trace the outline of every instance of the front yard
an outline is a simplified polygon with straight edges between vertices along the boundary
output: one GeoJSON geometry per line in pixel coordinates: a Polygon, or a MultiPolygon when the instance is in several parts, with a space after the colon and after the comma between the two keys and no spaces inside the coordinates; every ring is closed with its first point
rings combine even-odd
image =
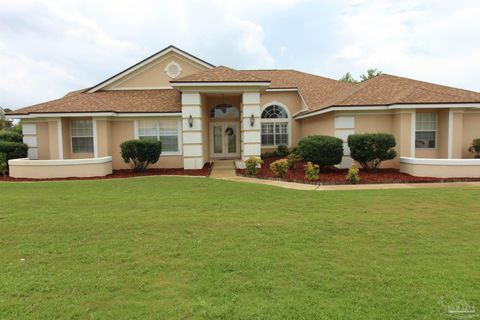
{"type": "Polygon", "coordinates": [[[447,319],[446,310],[461,303],[480,309],[480,188],[450,188],[367,191],[302,191],[200,178],[166,177],[146,177],[130,179],[26,183],[0,183],[0,319],[274,319],[447,319]]]}

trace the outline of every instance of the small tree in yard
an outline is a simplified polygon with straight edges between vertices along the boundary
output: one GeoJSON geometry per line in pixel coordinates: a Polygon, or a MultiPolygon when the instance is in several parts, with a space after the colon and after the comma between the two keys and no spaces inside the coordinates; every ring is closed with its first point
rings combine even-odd
{"type": "Polygon", "coordinates": [[[328,166],[332,166],[340,163],[343,156],[343,141],[340,139],[335,137],[318,135],[316,136],[309,136],[301,139],[298,144],[297,151],[296,151],[300,157],[304,162],[310,162],[319,165],[320,169],[328,166]]]}
{"type": "Polygon", "coordinates": [[[125,163],[129,163],[131,168],[135,172],[140,172],[144,171],[152,164],[158,161],[162,150],[162,145],[160,141],[150,140],[129,140],[124,142],[120,145],[122,158],[125,163]]]}
{"type": "Polygon", "coordinates": [[[8,170],[8,162],[7,157],[5,153],[0,153],[0,173],[3,177],[4,176],[7,174],[8,170]]]}
{"type": "Polygon", "coordinates": [[[365,134],[353,134],[348,137],[348,145],[350,149],[350,154],[352,158],[362,165],[363,168],[368,171],[376,170],[384,160],[390,160],[395,158],[397,154],[393,148],[397,145],[393,135],[384,133],[367,133],[365,134]]]}

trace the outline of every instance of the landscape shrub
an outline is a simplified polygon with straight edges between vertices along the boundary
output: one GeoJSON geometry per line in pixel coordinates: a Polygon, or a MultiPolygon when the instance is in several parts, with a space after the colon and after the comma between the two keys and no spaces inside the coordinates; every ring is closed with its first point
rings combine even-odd
{"type": "Polygon", "coordinates": [[[318,180],[319,178],[319,173],[320,169],[319,165],[313,164],[312,162],[308,162],[306,163],[308,164],[304,165],[305,173],[305,179],[309,180],[310,181],[318,180]]]}
{"type": "Polygon", "coordinates": [[[288,163],[287,159],[280,159],[275,161],[270,164],[270,169],[274,174],[276,176],[281,178],[285,177],[288,171],[288,163]]]}
{"type": "Polygon", "coordinates": [[[17,132],[11,131],[0,131],[0,141],[4,141],[13,142],[22,143],[23,141],[22,135],[17,132]]]}
{"type": "Polygon", "coordinates": [[[478,138],[473,140],[471,145],[468,150],[472,153],[474,154],[474,158],[480,158],[480,138],[478,138]]]}
{"type": "Polygon", "coordinates": [[[259,170],[259,164],[260,166],[264,163],[262,159],[255,157],[250,157],[244,161],[245,167],[245,172],[249,175],[257,175],[259,170]]]}
{"type": "Polygon", "coordinates": [[[300,161],[300,157],[295,153],[291,152],[287,157],[288,165],[289,170],[294,171],[296,170],[296,166],[298,161],[300,161]]]}
{"type": "Polygon", "coordinates": [[[6,154],[5,155],[7,159],[7,160],[27,157],[28,151],[28,147],[26,144],[18,142],[4,141],[0,141],[0,153],[6,154]]]}
{"type": "Polygon", "coordinates": [[[124,142],[120,145],[121,151],[121,156],[125,163],[129,163],[131,167],[134,172],[138,172],[145,171],[148,167],[150,165],[158,161],[161,154],[162,149],[162,145],[160,141],[152,140],[129,140],[124,142]]]}
{"type": "Polygon", "coordinates": [[[367,133],[363,134],[353,134],[348,137],[348,145],[350,149],[350,154],[352,158],[362,165],[363,168],[368,171],[375,170],[379,167],[382,162],[386,160],[390,160],[395,158],[397,154],[394,148],[396,144],[395,138],[393,135],[385,133],[367,133]]]}
{"type": "Polygon", "coordinates": [[[317,135],[315,136],[310,136],[300,139],[297,149],[297,153],[304,162],[311,162],[320,166],[320,170],[324,167],[338,164],[341,162],[343,155],[343,142],[341,139],[334,137],[317,135]]]}
{"type": "Polygon", "coordinates": [[[346,180],[353,184],[357,184],[360,180],[359,173],[359,168],[354,164],[352,164],[348,171],[346,176],[346,180]]]}
{"type": "Polygon", "coordinates": [[[0,153],[0,174],[4,176],[7,174],[8,170],[8,161],[5,153],[0,153]]]}
{"type": "Polygon", "coordinates": [[[290,153],[289,152],[287,145],[279,145],[276,150],[269,151],[262,154],[262,158],[283,157],[286,156],[290,153]]]}

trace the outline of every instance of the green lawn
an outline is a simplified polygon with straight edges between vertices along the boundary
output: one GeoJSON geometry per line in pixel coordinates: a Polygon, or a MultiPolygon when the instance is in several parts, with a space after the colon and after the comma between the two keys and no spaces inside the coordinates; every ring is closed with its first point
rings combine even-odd
{"type": "Polygon", "coordinates": [[[441,319],[445,317],[445,306],[461,301],[480,309],[480,188],[450,188],[365,191],[298,191],[266,186],[197,178],[147,177],[132,179],[35,183],[0,183],[0,319],[336,319],[441,319]]]}

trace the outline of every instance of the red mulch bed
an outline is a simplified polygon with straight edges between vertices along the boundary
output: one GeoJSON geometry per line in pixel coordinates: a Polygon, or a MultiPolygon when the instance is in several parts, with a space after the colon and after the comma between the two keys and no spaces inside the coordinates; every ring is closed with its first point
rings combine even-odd
{"type": "Polygon", "coordinates": [[[115,170],[114,169],[112,174],[106,176],[88,177],[75,177],[63,178],[41,179],[13,178],[8,176],[4,177],[0,176],[0,182],[8,182],[43,181],[55,181],[78,180],[93,180],[106,179],[125,178],[147,176],[175,175],[184,176],[204,176],[204,177],[209,175],[212,167],[210,163],[207,163],[202,169],[198,169],[186,170],[182,168],[174,169],[148,169],[144,172],[138,173],[131,172],[133,171],[129,169],[115,170]]]}
{"type": "MultiPolygon", "coordinates": [[[[255,178],[271,180],[276,180],[312,184],[327,185],[350,184],[345,178],[348,169],[339,169],[335,167],[328,168],[321,172],[318,180],[314,181],[309,181],[304,178],[304,163],[297,163],[296,171],[289,171],[285,178],[277,178],[269,168],[270,163],[281,158],[269,158],[263,159],[264,163],[258,174],[255,178]]],[[[380,169],[376,172],[368,172],[361,169],[359,175],[361,180],[360,180],[359,184],[377,184],[400,183],[421,183],[444,182],[473,181],[480,181],[478,178],[446,178],[422,177],[412,176],[401,172],[397,169],[380,169]]],[[[244,169],[236,169],[237,175],[243,176],[247,176],[244,169]]]]}

